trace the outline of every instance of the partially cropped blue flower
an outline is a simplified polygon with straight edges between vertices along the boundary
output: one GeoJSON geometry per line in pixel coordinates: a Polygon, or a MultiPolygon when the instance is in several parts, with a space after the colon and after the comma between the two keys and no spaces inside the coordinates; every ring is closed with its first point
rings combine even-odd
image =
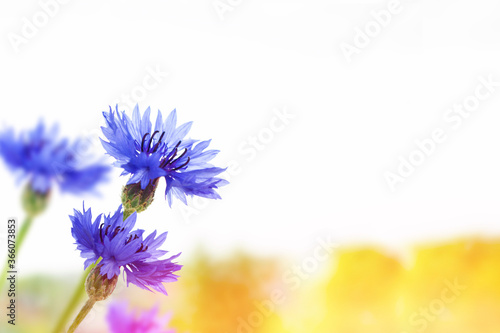
{"type": "Polygon", "coordinates": [[[172,316],[171,313],[161,316],[159,314],[159,306],[157,305],[149,310],[133,309],[129,311],[127,303],[115,302],[109,305],[107,316],[108,325],[112,333],[176,333],[176,330],[171,328],[167,330],[165,327],[169,322],[172,316]]]}
{"type": "Polygon", "coordinates": [[[101,140],[106,151],[116,159],[115,166],[123,168],[123,175],[132,175],[126,184],[140,183],[141,189],[145,189],[148,185],[161,177],[165,178],[167,184],[165,193],[170,206],[172,202],[172,194],[186,204],[186,195],[192,196],[194,195],[218,200],[220,197],[216,190],[220,186],[227,184],[227,181],[217,177],[224,170],[207,163],[217,155],[218,150],[205,150],[209,145],[210,141],[199,141],[185,138],[191,127],[192,121],[176,127],[177,119],[176,110],[172,111],[164,122],[159,110],[154,127],[150,120],[150,108],[148,107],[141,118],[138,106],[134,107],[132,119],[123,112],[120,116],[117,106],[115,111],[103,112],[107,125],[101,129],[108,141],[101,140]]]}
{"type": "Polygon", "coordinates": [[[168,252],[158,249],[166,240],[167,232],[156,237],[156,231],[144,238],[144,230],[140,229],[133,230],[136,221],[137,213],[133,213],[124,221],[121,204],[117,211],[112,215],[98,215],[93,222],[91,209],[80,211],[74,209],[74,215],[69,217],[72,223],[72,234],[76,241],[77,250],[81,251],[81,256],[86,259],[84,265],[85,269],[91,264],[102,258],[98,265],[101,275],[111,279],[120,274],[122,267],[126,276],[127,284],[131,283],[147,290],[155,290],[167,294],[162,283],[176,281],[178,277],[173,272],[180,270],[181,266],[176,263],[172,262],[180,253],[167,259],[159,259],[168,252]]]}
{"type": "Polygon", "coordinates": [[[77,154],[80,141],[76,141],[70,144],[67,139],[57,139],[57,128],[55,124],[49,131],[45,126],[41,120],[33,130],[21,132],[17,136],[12,128],[7,129],[0,133],[0,155],[11,170],[17,173],[20,179],[27,179],[32,190],[45,195],[56,182],[62,191],[71,192],[77,194],[81,192],[93,190],[96,185],[104,179],[110,168],[106,165],[96,163],[90,164],[81,156],[77,154]]]}

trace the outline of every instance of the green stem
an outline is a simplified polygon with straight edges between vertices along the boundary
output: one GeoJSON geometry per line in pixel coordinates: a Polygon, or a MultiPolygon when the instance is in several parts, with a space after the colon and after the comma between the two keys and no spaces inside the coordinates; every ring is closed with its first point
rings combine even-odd
{"type": "Polygon", "coordinates": [[[31,226],[34,219],[34,217],[30,215],[28,215],[25,219],[16,238],[16,243],[17,247],[16,252],[20,249],[27,234],[27,233],[31,226]]]}
{"type": "Polygon", "coordinates": [[[84,305],[68,330],[68,333],[73,333],[87,315],[93,307],[96,302],[95,298],[92,297],[88,299],[84,305]]]}
{"type": "MultiPolygon", "coordinates": [[[[31,226],[35,216],[28,215],[23,222],[15,240],[15,259],[17,264],[17,257],[25,238],[27,233],[31,226]]],[[[8,265],[8,261],[13,259],[11,259],[7,256],[6,262],[0,275],[0,292],[2,291],[6,280],[7,272],[9,270],[8,265]]]]}
{"type": "Polygon", "coordinates": [[[100,259],[95,263],[90,265],[84,272],[79,281],[71,299],[60,318],[53,332],[56,333],[64,332],[67,323],[77,307],[81,302],[85,294],[85,285],[86,279],[91,270],[95,267],[100,260],[100,259]]]}

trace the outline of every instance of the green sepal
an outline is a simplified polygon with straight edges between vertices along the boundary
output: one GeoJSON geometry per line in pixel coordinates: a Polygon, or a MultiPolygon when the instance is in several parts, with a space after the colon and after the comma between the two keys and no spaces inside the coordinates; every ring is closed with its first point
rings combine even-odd
{"type": "Polygon", "coordinates": [[[131,184],[124,186],[121,197],[122,203],[124,210],[124,219],[131,215],[134,211],[139,213],[145,210],[150,206],[154,199],[154,195],[159,181],[159,177],[149,183],[146,188],[142,191],[140,183],[131,184]]]}
{"type": "Polygon", "coordinates": [[[40,193],[33,190],[29,184],[25,188],[22,193],[22,206],[25,211],[28,215],[33,217],[38,215],[42,213],[47,208],[50,197],[50,190],[46,193],[40,193]]]}

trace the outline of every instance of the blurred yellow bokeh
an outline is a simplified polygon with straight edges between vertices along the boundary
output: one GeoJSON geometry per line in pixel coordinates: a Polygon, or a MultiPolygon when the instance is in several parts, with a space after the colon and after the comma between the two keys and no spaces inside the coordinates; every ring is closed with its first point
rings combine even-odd
{"type": "MultiPolygon", "coordinates": [[[[439,245],[423,245],[413,248],[406,258],[374,247],[336,249],[326,260],[313,267],[315,272],[300,273],[293,268],[304,265],[305,261],[259,258],[243,254],[235,254],[226,259],[214,259],[202,253],[185,263],[178,282],[167,284],[168,297],[147,292],[134,287],[126,288],[122,285],[112,301],[126,300],[134,307],[146,309],[156,304],[160,304],[160,314],[170,312],[174,315],[170,325],[180,333],[333,333],[419,333],[500,332],[500,240],[463,239],[439,245]]],[[[58,283],[53,279],[32,278],[19,284],[19,292],[22,296],[19,300],[18,332],[48,332],[67,295],[61,288],[71,288],[70,283],[56,289],[58,283]],[[46,309],[44,300],[55,305],[53,313],[46,309]]],[[[107,332],[105,319],[106,307],[105,301],[92,317],[82,325],[80,332],[107,332]]]]}

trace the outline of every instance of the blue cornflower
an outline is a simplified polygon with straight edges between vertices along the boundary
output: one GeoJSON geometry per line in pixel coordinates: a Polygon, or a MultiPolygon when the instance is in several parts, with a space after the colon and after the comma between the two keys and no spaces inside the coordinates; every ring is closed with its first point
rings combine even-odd
{"type": "Polygon", "coordinates": [[[97,183],[105,179],[105,175],[111,169],[107,165],[95,164],[88,164],[77,152],[81,141],[77,140],[71,144],[65,139],[57,139],[58,128],[55,124],[49,131],[41,120],[38,125],[31,131],[25,131],[16,136],[12,127],[0,133],[0,155],[10,169],[18,173],[21,179],[27,178],[32,191],[42,194],[47,194],[52,187],[53,183],[58,183],[62,191],[70,192],[76,194],[86,191],[93,190],[97,183]]]}
{"type": "Polygon", "coordinates": [[[181,269],[181,265],[171,262],[180,255],[180,253],[167,259],[160,259],[167,251],[157,249],[166,241],[167,232],[156,237],[156,230],[144,239],[143,236],[144,230],[140,229],[132,230],[135,224],[137,213],[133,213],[124,220],[121,205],[113,215],[104,216],[101,224],[102,213],[92,222],[92,216],[91,209],[80,211],[74,209],[74,216],[69,216],[72,223],[72,234],[76,241],[77,250],[81,251],[81,257],[86,259],[84,265],[85,269],[100,258],[102,258],[98,265],[100,275],[110,280],[118,276],[122,267],[127,280],[127,284],[132,283],[143,289],[154,290],[167,294],[162,283],[176,281],[178,276],[172,273],[181,269]]]}
{"type": "Polygon", "coordinates": [[[103,112],[107,125],[101,129],[109,142],[100,139],[106,151],[117,160],[114,165],[123,169],[122,175],[132,174],[126,185],[140,184],[140,189],[145,190],[147,186],[155,187],[159,178],[164,177],[167,183],[165,194],[171,207],[173,195],[186,204],[186,195],[194,195],[214,199],[221,199],[215,189],[228,183],[224,179],[214,177],[226,170],[207,163],[217,155],[218,150],[204,150],[209,146],[210,140],[200,141],[185,138],[191,127],[192,121],[176,127],[177,115],[174,109],[163,122],[161,111],[159,111],[153,128],[150,119],[150,107],[143,113],[142,120],[137,104],[131,119],[123,112],[121,116],[116,105],[116,111],[103,112]]]}

